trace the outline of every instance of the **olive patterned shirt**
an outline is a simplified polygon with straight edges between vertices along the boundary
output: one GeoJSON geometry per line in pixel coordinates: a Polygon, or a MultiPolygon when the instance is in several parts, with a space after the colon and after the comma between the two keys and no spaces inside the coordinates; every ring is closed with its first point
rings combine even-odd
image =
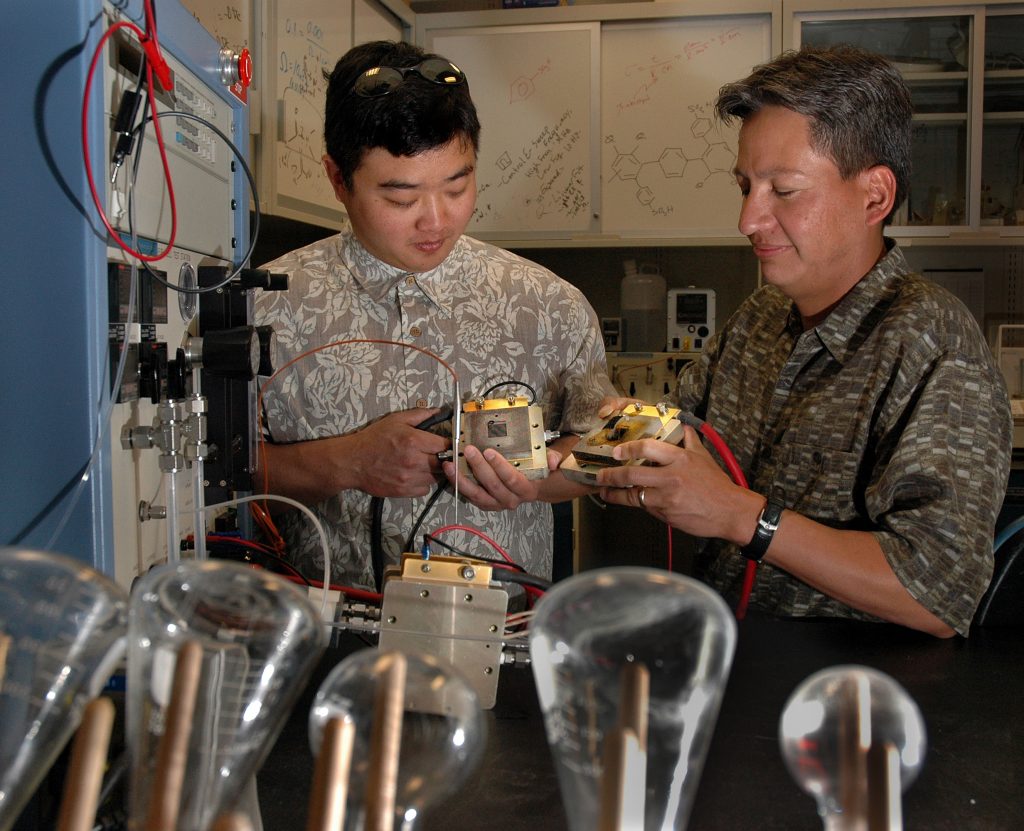
{"type": "MultiPolygon", "coordinates": [[[[842,300],[823,322],[805,333],[792,303],[777,289],[767,285],[749,297],[701,357],[680,372],[676,404],[707,420],[723,437],[756,492],[779,499],[788,508],[831,527],[872,531],[898,579],[915,599],[963,636],[992,575],[994,527],[1009,474],[1012,423],[1005,383],[976,322],[964,306],[946,290],[910,272],[900,249],[894,247],[842,300]]],[[[812,588],[781,569],[761,563],[750,599],[751,607],[786,616],[827,616],[875,619],[812,588]]],[[[746,561],[734,545],[708,540],[698,561],[702,577],[726,596],[738,596],[746,561]]]]}
{"type": "MultiPolygon", "coordinates": [[[[434,357],[409,348],[357,342],[320,350],[280,371],[284,365],[308,350],[341,340],[382,339],[412,344],[443,359],[458,374],[463,400],[505,380],[527,382],[535,391],[549,431],[586,432],[603,396],[611,393],[602,338],[593,309],[576,288],[540,266],[494,246],[463,236],[443,263],[430,272],[411,274],[375,259],[346,227],[341,233],[283,256],[266,267],[291,275],[287,292],[261,292],[256,299],[256,323],[274,327],[273,367],[280,372],[263,390],[264,429],[275,443],[297,442],[351,433],[392,412],[417,407],[438,407],[453,402],[453,375],[434,357]]],[[[426,514],[417,536],[458,521],[490,536],[531,573],[550,578],[552,563],[552,513],[547,503],[527,503],[513,511],[483,512],[461,499],[457,507],[449,488],[426,514]]],[[[313,507],[328,533],[332,556],[331,581],[360,586],[373,586],[370,552],[370,495],[356,491],[346,491],[313,507]]],[[[313,526],[301,512],[288,512],[277,522],[293,562],[309,577],[322,577],[322,549],[313,526]]],[[[386,562],[395,562],[429,497],[383,499],[383,544],[386,562]]],[[[497,553],[472,535],[455,531],[440,538],[449,544],[492,558],[497,553]]],[[[492,394],[529,394],[525,388],[506,387],[492,394]]]]}

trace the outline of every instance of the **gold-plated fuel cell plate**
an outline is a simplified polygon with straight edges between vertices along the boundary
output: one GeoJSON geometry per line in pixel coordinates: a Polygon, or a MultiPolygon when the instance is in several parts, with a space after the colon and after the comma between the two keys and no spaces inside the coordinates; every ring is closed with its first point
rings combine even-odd
{"type": "Polygon", "coordinates": [[[567,478],[588,485],[596,485],[596,473],[605,467],[641,465],[647,463],[642,459],[631,460],[624,462],[613,458],[612,453],[617,445],[646,438],[678,444],[683,435],[683,426],[677,417],[680,410],[659,405],[635,405],[631,404],[599,426],[582,436],[560,468],[567,478]]]}
{"type": "MultiPolygon", "coordinates": [[[[467,402],[463,405],[460,440],[463,445],[473,445],[482,451],[490,447],[498,452],[529,479],[545,478],[548,474],[547,457],[542,407],[527,403],[526,397],[518,396],[513,399],[488,399],[467,402]]],[[[460,450],[459,457],[460,470],[464,475],[473,476],[460,450]]]]}

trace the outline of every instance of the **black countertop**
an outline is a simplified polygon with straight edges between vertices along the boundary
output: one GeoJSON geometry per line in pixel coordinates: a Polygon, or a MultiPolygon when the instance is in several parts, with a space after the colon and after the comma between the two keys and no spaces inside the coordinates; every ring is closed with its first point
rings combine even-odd
{"type": "MultiPolygon", "coordinates": [[[[820,831],[814,800],[798,788],[784,766],[778,743],[778,722],[788,696],[808,675],[832,665],[859,664],[876,668],[894,677],[918,703],[926,722],[928,745],[923,771],[903,797],[904,827],[934,831],[988,831],[1024,828],[1024,633],[1010,629],[976,630],[969,639],[940,640],[896,626],[837,620],[777,620],[753,616],[740,623],[735,659],[688,827],[692,831],[740,830],[820,831]]],[[[563,831],[567,826],[529,668],[507,667],[501,670],[497,704],[487,715],[489,738],[485,758],[478,772],[456,795],[424,817],[423,830],[563,831]]],[[[265,831],[303,828],[313,767],[306,727],[311,698],[331,667],[352,650],[364,646],[354,638],[326,655],[258,776],[260,801],[265,831]]]]}

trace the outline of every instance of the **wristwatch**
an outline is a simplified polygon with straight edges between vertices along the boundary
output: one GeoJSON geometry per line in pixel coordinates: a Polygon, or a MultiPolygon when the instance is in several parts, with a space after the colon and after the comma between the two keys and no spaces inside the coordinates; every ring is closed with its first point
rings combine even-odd
{"type": "Polygon", "coordinates": [[[782,512],[785,507],[783,503],[770,497],[759,517],[754,535],[749,543],[740,549],[744,557],[760,564],[768,548],[779,525],[782,512]]]}

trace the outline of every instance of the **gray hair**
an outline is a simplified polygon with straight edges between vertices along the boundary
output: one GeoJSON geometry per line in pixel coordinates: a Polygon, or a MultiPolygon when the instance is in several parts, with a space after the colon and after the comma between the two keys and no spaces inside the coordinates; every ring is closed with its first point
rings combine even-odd
{"type": "Polygon", "coordinates": [[[899,71],[882,56],[856,47],[842,45],[829,48],[806,48],[786,51],[771,61],[756,67],[747,78],[721,87],[715,106],[718,116],[726,124],[737,118],[744,120],[766,106],[781,106],[804,116],[809,120],[812,147],[817,152],[830,158],[837,166],[842,177],[847,179],[872,166],[884,165],[893,171],[897,188],[893,209],[884,221],[886,225],[907,196],[911,166],[912,104],[910,92],[899,71]]]}

